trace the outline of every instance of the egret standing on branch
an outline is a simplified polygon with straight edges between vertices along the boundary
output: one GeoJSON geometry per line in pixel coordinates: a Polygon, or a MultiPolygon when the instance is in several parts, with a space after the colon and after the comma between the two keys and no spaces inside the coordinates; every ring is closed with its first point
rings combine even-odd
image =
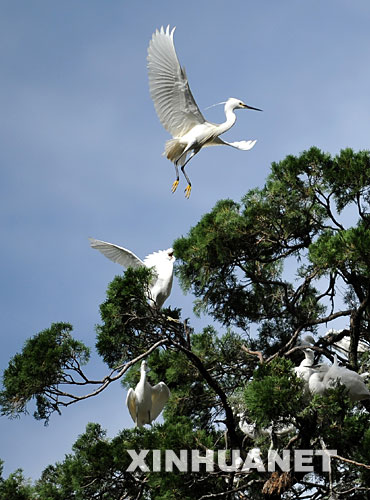
{"type": "Polygon", "coordinates": [[[143,261],[129,250],[114,244],[92,238],[89,238],[91,247],[99,251],[109,259],[127,268],[128,267],[136,268],[144,266],[148,268],[152,268],[154,276],[150,285],[149,290],[148,298],[152,307],[161,308],[171,292],[173,280],[173,265],[175,261],[174,252],[172,248],[152,253],[146,257],[143,261]]]}
{"type": "Polygon", "coordinates": [[[189,198],[191,191],[191,183],[184,169],[192,157],[200,151],[202,147],[217,145],[227,145],[242,150],[249,150],[255,145],[256,140],[241,141],[229,143],[218,137],[231,128],[236,120],[235,109],[250,109],[261,111],[260,109],[249,106],[239,99],[229,98],[225,103],[225,109],[226,121],[221,124],[216,124],[206,121],[199,109],[192,95],[184,68],[180,66],[176,53],[173,40],[174,28],[170,31],[169,25],[165,31],[163,27],[153,34],[148,49],[148,68],[150,93],[158,116],[163,126],[174,137],[166,142],[164,155],[175,164],[176,178],[172,186],[172,192],[176,192],[179,182],[179,174],[178,167],[179,165],[188,183],[184,195],[189,198]]]}
{"type": "Polygon", "coordinates": [[[137,427],[141,427],[146,424],[150,424],[159,416],[170,396],[170,392],[167,386],[164,382],[161,382],[152,387],[147,380],[147,373],[149,370],[146,362],[144,359],[141,364],[141,375],[140,380],[135,389],[131,388],[129,390],[126,399],[126,404],[129,410],[131,416],[137,427]]]}

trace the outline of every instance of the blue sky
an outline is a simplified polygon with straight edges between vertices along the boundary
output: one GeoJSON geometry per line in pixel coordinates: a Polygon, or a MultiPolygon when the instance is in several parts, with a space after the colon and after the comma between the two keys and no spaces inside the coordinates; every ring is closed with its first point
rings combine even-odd
{"type": "MultiPolygon", "coordinates": [[[[104,301],[106,286],[121,269],[89,247],[89,236],[123,245],[142,257],[155,250],[169,248],[175,238],[185,234],[221,198],[239,199],[252,187],[263,185],[271,163],[315,145],[335,155],[341,148],[368,149],[370,117],[370,6],[368,0],[263,0],[258,2],[246,0],[160,1],[2,0],[0,21],[1,113],[0,127],[1,333],[1,370],[5,368],[11,356],[21,350],[24,340],[57,321],[72,322],[76,337],[93,348],[95,341],[94,325],[99,322],[98,305],[104,301]],[[191,89],[199,106],[209,120],[220,123],[224,119],[222,106],[203,111],[208,106],[234,96],[263,109],[263,113],[239,111],[236,125],[224,136],[226,140],[258,139],[255,148],[247,153],[224,147],[206,149],[192,160],[187,170],[194,187],[189,201],[184,198],[184,179],[173,196],[170,189],[175,176],[173,166],[161,154],[168,135],[160,124],[149,96],[146,66],[146,50],[153,31],[162,25],[176,26],[175,43],[181,64],[186,67],[191,89]]],[[[111,437],[132,423],[124,404],[125,393],[118,383],[97,398],[69,407],[61,416],[53,415],[47,428],[29,416],[11,421],[2,416],[0,424],[1,441],[0,456],[5,462],[5,475],[21,466],[28,477],[37,478],[45,466],[63,458],[88,421],[100,422],[111,437]]],[[[192,318],[192,297],[183,295],[176,282],[168,304],[183,308],[183,316],[192,318]]],[[[88,371],[95,376],[106,374],[105,366],[94,355],[88,371]]]]}

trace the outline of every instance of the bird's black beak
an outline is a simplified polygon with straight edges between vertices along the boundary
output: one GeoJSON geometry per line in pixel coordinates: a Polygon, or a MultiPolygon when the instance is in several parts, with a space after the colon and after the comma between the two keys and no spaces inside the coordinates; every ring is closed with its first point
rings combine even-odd
{"type": "Polygon", "coordinates": [[[244,104],[244,106],[242,106],[246,109],[249,109],[259,111],[263,111],[263,110],[258,108],[252,107],[248,105],[244,104]]]}

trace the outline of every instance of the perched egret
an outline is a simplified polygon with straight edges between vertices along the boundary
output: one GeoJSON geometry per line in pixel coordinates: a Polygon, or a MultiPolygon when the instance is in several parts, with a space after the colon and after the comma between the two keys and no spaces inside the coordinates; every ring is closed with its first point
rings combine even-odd
{"type": "Polygon", "coordinates": [[[152,307],[156,307],[161,308],[166,300],[170,295],[173,281],[173,265],[175,261],[174,253],[172,248],[152,253],[146,257],[143,261],[139,258],[131,251],[117,245],[99,240],[89,238],[91,247],[98,250],[109,259],[127,268],[128,267],[136,268],[144,266],[153,269],[154,273],[153,279],[149,289],[149,294],[148,298],[152,307]]]}
{"type": "Polygon", "coordinates": [[[314,363],[314,353],[311,349],[307,349],[303,351],[305,356],[305,357],[302,361],[299,366],[294,368],[296,375],[307,383],[308,383],[309,379],[314,372],[315,371],[312,367],[314,363]]]}
{"type": "Polygon", "coordinates": [[[141,364],[141,373],[140,380],[135,389],[130,388],[127,395],[126,402],[130,414],[137,427],[141,427],[146,424],[150,424],[159,416],[170,396],[170,392],[167,386],[164,382],[161,382],[152,387],[147,380],[147,373],[149,370],[146,362],[144,359],[141,364]]]}
{"type": "Polygon", "coordinates": [[[357,373],[344,367],[339,367],[337,357],[338,356],[334,355],[334,362],[326,372],[317,372],[312,375],[309,380],[309,388],[312,393],[324,394],[327,389],[335,387],[338,382],[346,387],[348,391],[348,395],[351,401],[356,401],[370,399],[370,392],[364,381],[363,377],[357,373]]]}
{"type": "Polygon", "coordinates": [[[251,424],[245,419],[244,414],[238,414],[239,417],[240,415],[239,427],[242,432],[247,436],[253,439],[255,438],[256,434],[256,425],[255,423],[251,424]]]}
{"type": "Polygon", "coordinates": [[[202,147],[216,145],[227,145],[242,150],[250,150],[257,140],[242,141],[229,143],[218,137],[231,128],[236,120],[235,109],[250,109],[260,111],[260,109],[249,106],[237,98],[229,98],[225,103],[225,108],[226,121],[221,124],[216,124],[206,121],[199,109],[192,95],[184,68],[181,67],[176,54],[173,38],[175,27],[171,31],[168,25],[166,30],[162,27],[153,34],[148,49],[148,68],[150,93],[159,119],[164,128],[174,137],[166,142],[164,155],[175,164],[176,178],[172,186],[172,192],[176,192],[179,182],[179,173],[178,166],[180,166],[188,184],[185,190],[186,199],[190,197],[191,189],[191,183],[184,169],[192,157],[200,151],[202,147]]]}

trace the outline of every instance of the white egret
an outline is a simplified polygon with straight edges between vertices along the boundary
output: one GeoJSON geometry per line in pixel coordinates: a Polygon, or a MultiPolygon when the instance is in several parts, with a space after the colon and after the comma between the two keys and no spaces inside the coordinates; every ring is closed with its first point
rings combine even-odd
{"type": "Polygon", "coordinates": [[[132,252],[124,248],[114,244],[92,238],[89,238],[91,247],[98,250],[109,259],[127,268],[128,267],[136,268],[144,266],[153,269],[154,275],[149,290],[148,298],[152,307],[156,307],[161,308],[171,292],[173,280],[173,265],[175,261],[174,253],[172,248],[152,253],[146,257],[143,261],[132,252]]]}
{"type": "Polygon", "coordinates": [[[307,349],[303,351],[305,358],[301,361],[300,365],[294,368],[296,375],[307,383],[308,383],[309,379],[314,372],[315,371],[312,367],[314,363],[314,351],[310,349],[307,349]]]}
{"type": "Polygon", "coordinates": [[[164,155],[175,164],[176,178],[172,186],[172,192],[176,192],[179,182],[179,173],[178,166],[180,166],[188,184],[185,190],[185,196],[189,198],[191,191],[191,183],[184,169],[189,160],[200,151],[202,147],[217,145],[227,145],[242,150],[250,150],[257,140],[242,141],[229,143],[218,137],[231,128],[236,120],[235,109],[250,109],[260,111],[260,109],[249,106],[239,99],[229,98],[225,103],[225,109],[226,121],[221,124],[216,124],[206,121],[199,109],[192,95],[184,68],[180,66],[174,46],[173,36],[175,28],[170,31],[169,25],[166,30],[162,27],[153,34],[148,49],[148,68],[150,93],[159,119],[164,127],[173,137],[166,142],[164,155]]]}
{"type": "Polygon", "coordinates": [[[327,389],[335,387],[338,382],[346,387],[348,391],[348,396],[351,401],[356,401],[370,399],[370,392],[364,381],[363,377],[357,373],[344,367],[339,367],[337,357],[338,356],[334,355],[334,362],[326,372],[314,373],[309,380],[309,388],[312,393],[324,394],[327,389]]]}
{"type": "MultiPolygon", "coordinates": [[[[340,352],[343,353],[348,356],[350,349],[350,337],[346,334],[342,339],[334,343],[333,346],[336,349],[340,352]]],[[[357,348],[357,352],[362,353],[368,351],[370,348],[370,346],[361,340],[359,340],[357,348]]],[[[344,330],[337,330],[331,329],[327,331],[326,335],[333,334],[337,334],[342,332],[344,330]]]]}
{"type": "Polygon", "coordinates": [[[130,414],[137,427],[141,427],[146,424],[150,424],[159,416],[170,396],[170,390],[164,382],[161,382],[152,387],[147,380],[147,373],[149,370],[146,362],[144,359],[141,364],[141,373],[140,380],[135,389],[131,388],[129,390],[126,399],[126,404],[130,414]]]}

